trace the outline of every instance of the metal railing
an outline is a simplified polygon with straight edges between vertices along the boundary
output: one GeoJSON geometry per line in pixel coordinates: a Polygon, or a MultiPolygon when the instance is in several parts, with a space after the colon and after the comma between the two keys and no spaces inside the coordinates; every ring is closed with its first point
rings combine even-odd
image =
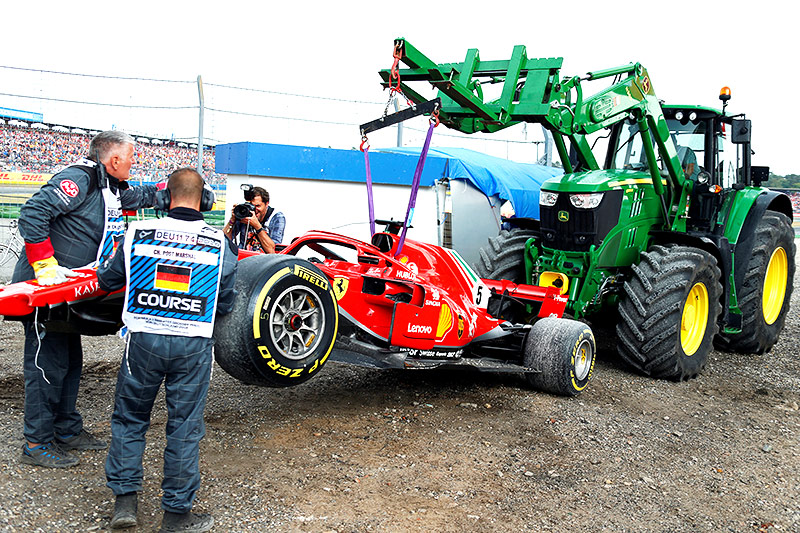
{"type": "Polygon", "coordinates": [[[0,268],[9,265],[13,265],[18,259],[24,243],[19,233],[18,224],[17,219],[13,219],[7,224],[2,224],[1,229],[2,241],[0,241],[0,268]]]}

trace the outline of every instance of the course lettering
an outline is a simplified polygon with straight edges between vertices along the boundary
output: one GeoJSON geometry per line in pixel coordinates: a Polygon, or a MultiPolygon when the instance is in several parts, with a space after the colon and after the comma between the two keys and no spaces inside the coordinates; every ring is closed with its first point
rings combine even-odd
{"type": "Polygon", "coordinates": [[[206,298],[201,297],[179,296],[171,294],[160,293],[137,290],[134,295],[134,300],[138,306],[145,308],[166,312],[181,312],[187,314],[204,315],[206,306],[206,298]]]}

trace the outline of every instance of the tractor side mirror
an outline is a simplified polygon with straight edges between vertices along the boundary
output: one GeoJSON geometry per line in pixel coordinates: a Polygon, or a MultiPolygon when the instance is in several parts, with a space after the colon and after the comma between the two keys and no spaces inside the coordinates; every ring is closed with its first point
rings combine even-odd
{"type": "Polygon", "coordinates": [[[768,166],[751,166],[751,178],[754,186],[759,187],[764,182],[768,181],[770,172],[768,166]]]}
{"type": "Polygon", "coordinates": [[[732,123],[731,142],[737,144],[749,143],[751,140],[751,121],[746,119],[740,119],[738,120],[733,120],[732,123]]]}

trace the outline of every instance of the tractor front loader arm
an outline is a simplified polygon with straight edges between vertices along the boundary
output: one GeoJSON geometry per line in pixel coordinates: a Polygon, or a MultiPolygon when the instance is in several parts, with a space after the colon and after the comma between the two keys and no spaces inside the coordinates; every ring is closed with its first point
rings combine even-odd
{"type": "Polygon", "coordinates": [[[583,77],[576,76],[559,79],[563,58],[529,58],[523,45],[514,46],[511,59],[503,61],[481,61],[478,49],[469,49],[462,63],[435,63],[403,38],[395,40],[395,57],[411,68],[380,70],[384,87],[398,87],[412,102],[419,103],[428,100],[408,86],[409,82],[426,81],[438,89],[442,104],[440,119],[447,126],[465,133],[494,132],[522,122],[539,123],[551,131],[566,173],[575,171],[569,159],[565,137],[577,151],[581,170],[596,170],[600,167],[585,136],[630,118],[637,121],[642,136],[654,189],[662,198],[665,220],[668,212],[664,198],[665,194],[654,144],[665,164],[676,190],[683,190],[686,181],[659,102],[646,69],[639,62],[590,72],[583,77]],[[581,82],[614,77],[614,82],[600,92],[584,98],[581,82]],[[485,101],[482,85],[502,83],[501,96],[495,100],[485,101]]]}

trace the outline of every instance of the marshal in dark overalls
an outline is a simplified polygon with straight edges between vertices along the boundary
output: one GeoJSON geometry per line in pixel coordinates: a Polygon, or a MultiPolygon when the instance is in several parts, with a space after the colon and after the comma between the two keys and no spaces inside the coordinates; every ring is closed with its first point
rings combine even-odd
{"type": "Polygon", "coordinates": [[[112,418],[112,439],[106,464],[107,483],[116,496],[141,492],[143,475],[142,458],[151,411],[160,386],[164,383],[168,414],[164,468],[162,508],[172,513],[188,513],[200,483],[199,463],[199,443],[205,433],[203,414],[212,365],[213,330],[215,313],[228,313],[233,306],[234,290],[233,285],[237,259],[235,248],[221,231],[206,225],[199,211],[183,207],[171,209],[167,218],[132,223],[126,235],[120,252],[98,270],[99,285],[105,290],[119,289],[127,282],[123,318],[128,329],[126,350],[118,377],[114,412],[112,418]]]}

